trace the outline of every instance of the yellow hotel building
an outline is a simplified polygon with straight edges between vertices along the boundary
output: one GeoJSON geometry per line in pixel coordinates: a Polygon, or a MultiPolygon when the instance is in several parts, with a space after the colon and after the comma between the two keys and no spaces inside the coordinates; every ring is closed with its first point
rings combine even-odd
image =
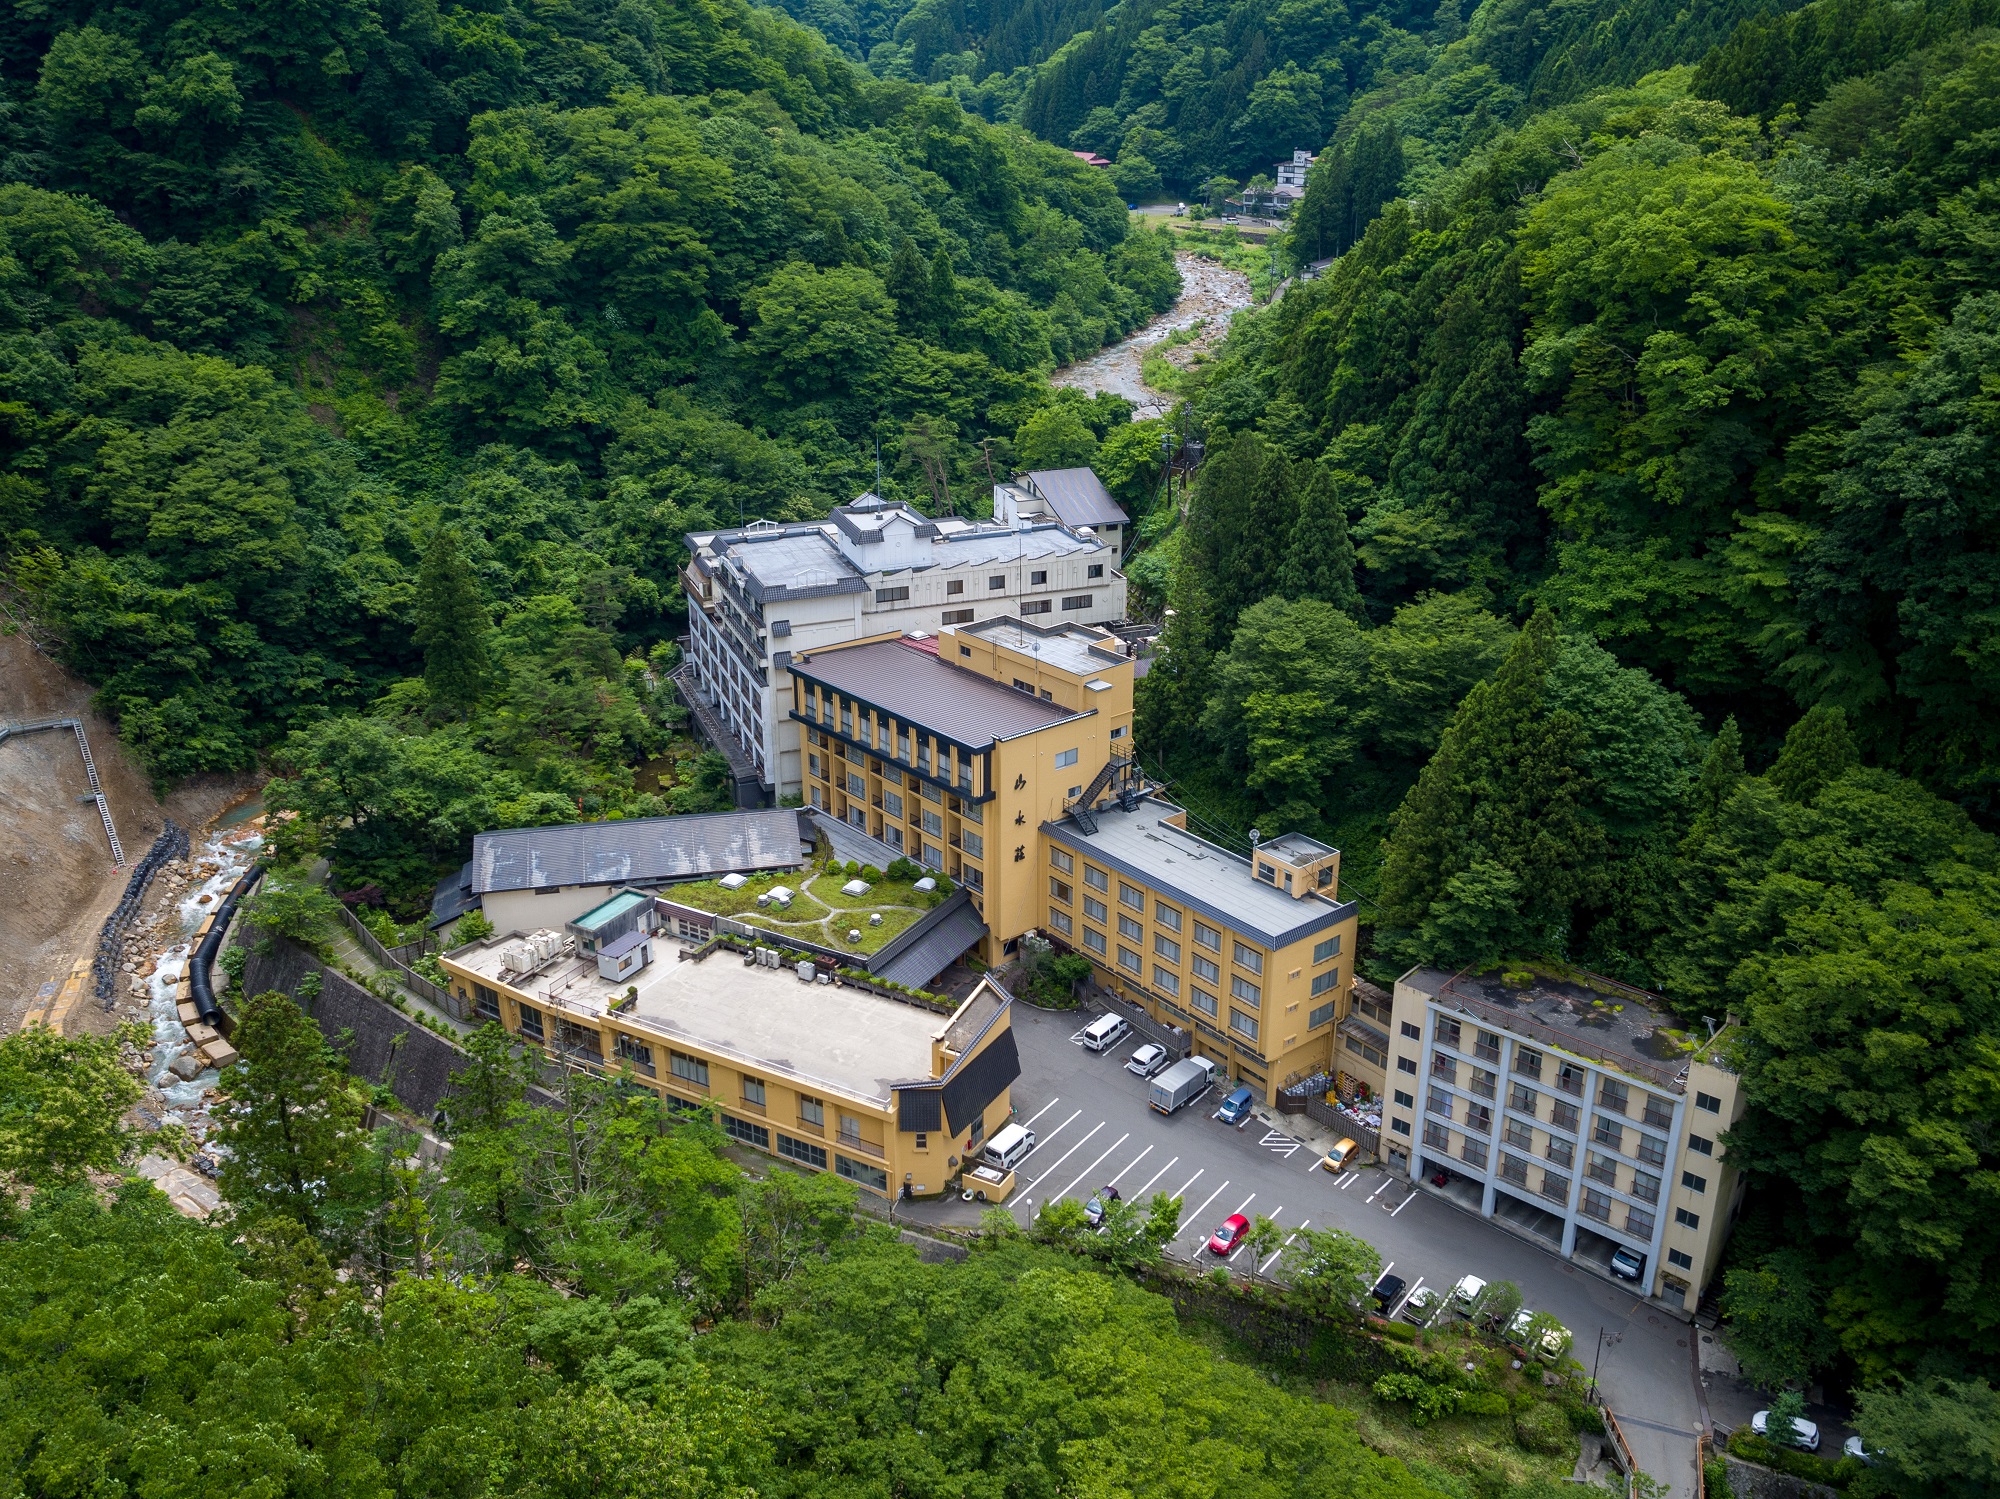
{"type": "Polygon", "coordinates": [[[1190,833],[1183,810],[1146,793],[1131,751],[1133,664],[1116,638],[1092,628],[999,619],[926,638],[882,637],[793,658],[794,715],[805,727],[810,804],[967,886],[987,928],[979,956],[998,965],[1031,930],[1093,960],[1101,985],[1188,1035],[1194,1047],[1269,1100],[1284,1083],[1330,1067],[1334,1027],[1351,1005],[1357,906],[1338,901],[1339,851],[1296,834],[1261,843],[1248,859],[1190,833]]]}

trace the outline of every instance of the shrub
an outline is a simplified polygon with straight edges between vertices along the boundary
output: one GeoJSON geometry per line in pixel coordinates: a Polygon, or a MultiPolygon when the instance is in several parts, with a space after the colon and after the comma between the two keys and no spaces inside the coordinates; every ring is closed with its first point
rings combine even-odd
{"type": "Polygon", "coordinates": [[[1837,1490],[1844,1490],[1867,1469],[1860,1460],[1848,1458],[1831,1459],[1772,1442],[1757,1435],[1746,1426],[1737,1428],[1729,1438],[1729,1449],[1737,1457],[1813,1483],[1822,1484],[1837,1490]]]}
{"type": "Polygon", "coordinates": [[[1419,1334],[1418,1329],[1408,1323],[1398,1322],[1388,1322],[1381,1329],[1383,1335],[1399,1343],[1414,1343],[1419,1334]]]}
{"type": "Polygon", "coordinates": [[[863,865],[859,872],[859,877],[872,884],[881,882],[883,876],[882,871],[871,865],[863,865]]]}
{"type": "Polygon", "coordinates": [[[1573,1443],[1572,1424],[1567,1414],[1557,1405],[1541,1401],[1532,1401],[1514,1416],[1514,1432],[1517,1443],[1526,1450],[1558,1457],[1571,1450],[1573,1443]]]}
{"type": "Polygon", "coordinates": [[[1707,1494],[1717,1499],[1733,1499],[1733,1492],[1728,1479],[1726,1463],[1719,1457],[1712,1456],[1704,1463],[1704,1487],[1707,1494]]]}
{"type": "Polygon", "coordinates": [[[1505,1395],[1492,1391],[1479,1391],[1460,1396],[1457,1409],[1460,1414],[1479,1417],[1504,1417],[1510,1414],[1510,1403],[1505,1395]]]}
{"type": "Polygon", "coordinates": [[[844,872],[851,877],[860,877],[862,867],[859,862],[850,860],[844,865],[844,872]]]}
{"type": "Polygon", "coordinates": [[[1465,1397],[1462,1392],[1449,1386],[1430,1382],[1415,1374],[1405,1373],[1389,1373],[1381,1376],[1374,1382],[1373,1391],[1377,1398],[1387,1401],[1407,1401],[1411,1407],[1410,1417],[1413,1424],[1421,1426],[1457,1410],[1465,1397]]]}

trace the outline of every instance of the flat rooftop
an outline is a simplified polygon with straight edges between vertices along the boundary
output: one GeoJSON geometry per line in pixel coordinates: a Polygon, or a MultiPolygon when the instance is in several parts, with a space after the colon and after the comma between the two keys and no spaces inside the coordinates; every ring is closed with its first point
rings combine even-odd
{"type": "Polygon", "coordinates": [[[1314,894],[1295,899],[1254,878],[1250,861],[1167,822],[1181,810],[1157,797],[1146,797],[1129,813],[1114,806],[1091,814],[1098,830],[1088,834],[1071,818],[1042,824],[1045,833],[1062,845],[1142,881],[1197,911],[1273,949],[1347,920],[1358,909],[1354,902],[1335,903],[1314,894]]]}
{"type": "Polygon", "coordinates": [[[1040,629],[1014,618],[1000,617],[983,623],[954,627],[960,635],[973,636],[1042,661],[1077,676],[1086,678],[1130,660],[1118,638],[1073,624],[1040,629]]]}
{"type": "MultiPolygon", "coordinates": [[[[556,1014],[602,1017],[633,986],[639,991],[635,1007],[617,1017],[637,1033],[682,1040],[798,1080],[810,1090],[825,1089],[887,1108],[893,1083],[932,1079],[932,1038],[947,1030],[948,1017],[854,988],[802,983],[791,969],[747,966],[734,953],[718,952],[701,962],[679,960],[671,943],[655,940],[655,960],[623,982],[601,980],[593,960],[567,960],[511,986],[556,1014]]],[[[497,982],[502,949],[517,938],[508,935],[451,954],[453,962],[497,982]]],[[[668,1076],[668,1059],[655,1055],[657,1075],[668,1076]]]]}
{"type": "Polygon", "coordinates": [[[796,809],[750,809],[728,812],[614,820],[491,831],[476,835],[470,864],[472,892],[481,894],[571,885],[654,883],[722,874],[797,867],[806,860],[796,809]]]}
{"type": "Polygon", "coordinates": [[[1081,715],[939,659],[932,641],[927,648],[898,640],[824,650],[792,659],[791,673],[869,704],[897,720],[924,728],[967,748],[977,749],[1081,715]]]}
{"type": "Polygon", "coordinates": [[[1337,852],[1332,846],[1298,833],[1289,833],[1260,844],[1260,851],[1268,853],[1288,862],[1301,865],[1310,863],[1337,852]]]}
{"type": "Polygon", "coordinates": [[[1454,975],[1439,969],[1417,968],[1401,981],[1520,1035],[1546,1040],[1578,1055],[1605,1063],[1674,1088],[1691,1057],[1677,1019],[1666,1009],[1663,998],[1592,974],[1558,977],[1537,971],[1528,985],[1518,988],[1504,982],[1499,970],[1454,975]]]}

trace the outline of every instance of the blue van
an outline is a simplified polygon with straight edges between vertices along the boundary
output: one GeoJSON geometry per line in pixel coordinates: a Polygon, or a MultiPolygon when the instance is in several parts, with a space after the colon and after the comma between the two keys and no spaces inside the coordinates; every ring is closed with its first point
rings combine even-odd
{"type": "Polygon", "coordinates": [[[1248,1086],[1241,1086],[1230,1093],[1221,1104],[1216,1117],[1226,1124],[1235,1125],[1248,1118],[1256,1097],[1248,1086]]]}

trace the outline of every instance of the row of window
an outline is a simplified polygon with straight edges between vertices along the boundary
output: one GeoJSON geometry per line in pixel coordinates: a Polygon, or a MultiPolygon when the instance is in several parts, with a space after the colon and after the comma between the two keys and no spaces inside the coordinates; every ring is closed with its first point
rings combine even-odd
{"type": "MultiPolygon", "coordinates": [[[[876,603],[906,602],[910,595],[909,586],[890,586],[876,589],[876,603]]],[[[1008,581],[1006,574],[988,575],[987,584],[989,592],[1006,590],[1008,581]]],[[[1029,587],[1046,586],[1048,581],[1047,569],[1036,569],[1029,572],[1029,587]]],[[[965,592],[965,579],[946,581],[946,597],[962,596],[965,592]]],[[[1087,564],[1086,576],[1093,581],[1105,577],[1105,564],[1087,564]]],[[[1081,602],[1064,601],[1064,608],[1089,608],[1090,595],[1079,596],[1081,602]]],[[[945,621],[952,622],[948,614],[945,621]]]]}

